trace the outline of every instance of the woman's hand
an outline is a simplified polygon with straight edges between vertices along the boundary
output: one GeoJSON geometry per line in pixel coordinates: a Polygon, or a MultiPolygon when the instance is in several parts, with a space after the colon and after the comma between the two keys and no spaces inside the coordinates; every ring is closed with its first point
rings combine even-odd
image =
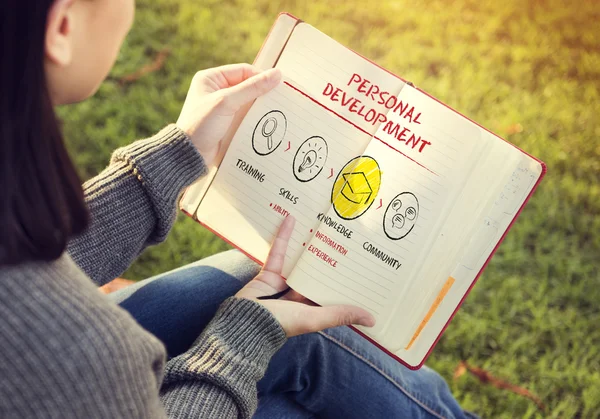
{"type": "Polygon", "coordinates": [[[234,115],[241,107],[274,88],[281,80],[280,70],[272,69],[262,72],[250,64],[234,64],[200,71],[194,76],[183,107],[176,125],[186,132],[204,159],[206,164],[210,164],[218,153],[220,142],[230,127],[234,115]]]}
{"type": "Polygon", "coordinates": [[[275,294],[286,289],[287,285],[281,275],[289,240],[294,228],[295,221],[292,216],[288,216],[283,222],[273,243],[265,264],[260,273],[237,293],[236,297],[254,300],[266,307],[281,324],[288,337],[321,330],[342,325],[357,324],[370,327],[376,323],[372,315],[362,308],[348,305],[342,305],[322,307],[316,306],[307,299],[292,290],[280,299],[263,300],[258,298],[275,294]]]}

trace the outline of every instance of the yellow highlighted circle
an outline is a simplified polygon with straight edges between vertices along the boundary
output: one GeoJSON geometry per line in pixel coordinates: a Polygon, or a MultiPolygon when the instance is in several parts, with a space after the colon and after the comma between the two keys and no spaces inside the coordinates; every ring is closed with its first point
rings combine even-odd
{"type": "Polygon", "coordinates": [[[342,219],[351,220],[360,217],[372,204],[376,198],[380,188],[381,180],[381,172],[378,164],[372,157],[366,156],[361,156],[355,158],[346,164],[338,174],[333,186],[331,199],[335,211],[342,219]]]}

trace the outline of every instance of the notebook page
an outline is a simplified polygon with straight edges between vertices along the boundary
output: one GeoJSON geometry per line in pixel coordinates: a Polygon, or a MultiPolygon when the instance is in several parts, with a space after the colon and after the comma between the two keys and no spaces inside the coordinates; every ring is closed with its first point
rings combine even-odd
{"type": "Polygon", "coordinates": [[[325,111],[317,104],[300,94],[286,83],[282,83],[270,93],[258,99],[251,108],[234,137],[218,172],[197,213],[198,219],[256,259],[264,262],[272,240],[283,218],[291,213],[297,220],[295,230],[290,241],[283,273],[287,276],[302,250],[305,243],[318,223],[318,214],[323,213],[330,205],[330,194],[332,179],[332,168],[340,165],[342,161],[361,153],[368,143],[368,136],[357,134],[356,129],[331,113],[325,111]],[[264,126],[267,134],[274,130],[270,140],[263,132],[264,126]]]}
{"type": "Polygon", "coordinates": [[[460,257],[464,255],[467,244],[475,234],[480,219],[493,205],[495,194],[521,154],[513,147],[481,130],[483,150],[476,158],[476,164],[452,205],[447,211],[447,219],[437,235],[435,241],[420,264],[416,278],[423,279],[421,283],[415,281],[406,289],[405,296],[410,297],[399,303],[394,316],[391,331],[400,327],[409,331],[402,336],[396,334],[392,350],[411,349],[416,341],[422,338],[422,329],[430,323],[432,315],[442,302],[454,301],[455,307],[463,296],[456,292],[462,287],[461,278],[451,277],[451,272],[460,257]]]}
{"type": "Polygon", "coordinates": [[[334,170],[351,158],[362,153],[377,128],[377,119],[369,120],[372,116],[387,111],[381,100],[393,96],[403,88],[404,82],[347,49],[307,24],[299,24],[294,30],[276,65],[284,74],[284,83],[269,94],[257,100],[248,113],[233,139],[216,176],[197,212],[197,219],[260,261],[264,261],[273,237],[282,217],[291,212],[297,219],[297,225],[290,244],[283,274],[288,273],[301,253],[303,245],[312,234],[320,215],[329,208],[331,186],[334,180],[334,170]],[[248,175],[248,170],[254,170],[264,176],[262,183],[248,175]],[[346,97],[343,92],[333,89],[344,86],[351,81],[346,97]],[[378,80],[377,94],[370,80],[378,80]]]}
{"type": "MultiPolygon", "coordinates": [[[[517,212],[531,192],[543,172],[540,163],[510,145],[488,133],[482,133],[495,144],[492,151],[497,161],[506,167],[498,186],[491,192],[493,196],[483,214],[474,221],[475,227],[474,232],[463,247],[464,251],[460,257],[454,260],[446,267],[447,277],[453,278],[453,285],[437,307],[429,313],[430,317],[409,349],[403,348],[394,352],[410,365],[418,365],[427,354],[458,305],[471,286],[516,215],[517,212]]],[[[498,170],[493,176],[499,176],[498,170]]]]}
{"type": "Polygon", "coordinates": [[[387,101],[392,100],[397,96],[405,84],[402,80],[356,54],[328,36],[306,23],[299,23],[295,29],[277,63],[276,67],[281,69],[293,86],[310,98],[356,126],[366,134],[374,134],[388,110],[385,105],[387,101]]]}
{"type": "Polygon", "coordinates": [[[374,338],[382,337],[389,323],[391,314],[435,237],[435,233],[445,221],[447,209],[468,176],[476,156],[483,147],[477,127],[411,87],[405,87],[398,97],[408,104],[402,112],[388,113],[387,118],[393,126],[411,127],[409,132],[429,144],[419,151],[419,144],[415,148],[393,135],[398,131],[382,125],[360,159],[375,161],[381,173],[379,188],[375,187],[378,179],[363,178],[361,173],[366,171],[359,167],[343,168],[337,178],[347,186],[339,192],[344,195],[332,207],[307,245],[307,251],[301,257],[288,282],[297,291],[320,304],[355,304],[368,310],[377,318],[377,327],[363,331],[374,338]],[[377,195],[374,204],[353,220],[344,211],[345,201],[354,199],[359,192],[361,183],[368,183],[377,195]],[[351,237],[341,237],[335,229],[341,224],[346,225],[351,232],[351,237]],[[335,267],[323,262],[323,253],[335,259],[335,267]]]}

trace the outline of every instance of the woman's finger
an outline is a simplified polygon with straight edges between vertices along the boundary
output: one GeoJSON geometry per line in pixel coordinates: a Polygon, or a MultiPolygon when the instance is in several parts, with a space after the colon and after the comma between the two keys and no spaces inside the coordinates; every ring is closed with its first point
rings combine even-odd
{"type": "Polygon", "coordinates": [[[359,307],[348,305],[335,305],[337,306],[315,307],[307,307],[306,323],[299,333],[311,333],[329,328],[347,325],[360,325],[370,327],[375,326],[375,318],[367,311],[359,307]]]}
{"type": "Polygon", "coordinates": [[[274,273],[280,275],[283,268],[286,253],[288,246],[289,240],[293,232],[295,224],[295,218],[289,214],[284,220],[281,225],[271,247],[269,254],[263,268],[263,271],[274,273]]]}
{"type": "Polygon", "coordinates": [[[239,63],[237,64],[231,64],[218,67],[211,69],[211,75],[215,75],[224,82],[220,87],[225,88],[236,85],[252,77],[261,73],[261,70],[251,64],[243,63],[239,63]]]}
{"type": "Polygon", "coordinates": [[[281,72],[277,69],[270,69],[257,75],[251,77],[231,87],[222,90],[225,105],[231,109],[236,110],[266,93],[278,85],[281,80],[281,72]]]}
{"type": "Polygon", "coordinates": [[[243,63],[236,64],[230,64],[218,67],[211,68],[200,71],[195,76],[198,81],[205,81],[209,80],[215,83],[218,89],[224,89],[238,84],[253,76],[261,73],[261,70],[251,64],[243,63]]]}

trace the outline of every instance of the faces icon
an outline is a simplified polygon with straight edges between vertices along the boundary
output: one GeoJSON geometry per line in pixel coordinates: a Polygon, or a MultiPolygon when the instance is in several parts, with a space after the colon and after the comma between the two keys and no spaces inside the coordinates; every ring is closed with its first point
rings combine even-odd
{"type": "Polygon", "coordinates": [[[419,211],[419,204],[415,195],[409,192],[403,192],[395,197],[388,206],[384,215],[383,227],[385,233],[390,239],[395,240],[401,239],[410,233],[416,223],[419,211]]]}

